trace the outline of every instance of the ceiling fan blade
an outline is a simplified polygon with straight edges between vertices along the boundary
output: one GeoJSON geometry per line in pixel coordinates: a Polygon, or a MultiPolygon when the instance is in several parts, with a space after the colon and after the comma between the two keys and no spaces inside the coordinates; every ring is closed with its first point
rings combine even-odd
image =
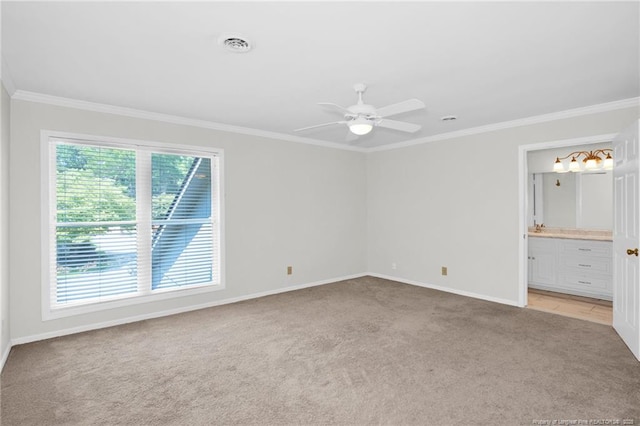
{"type": "Polygon", "coordinates": [[[405,122],[393,120],[386,119],[382,118],[377,124],[378,127],[382,127],[401,131],[413,133],[419,131],[421,128],[421,126],[416,124],[405,122]]]}
{"type": "Polygon", "coordinates": [[[296,132],[322,127],[337,124],[344,124],[347,122],[345,121],[335,121],[337,122],[333,122],[325,123],[317,125],[305,127],[293,130],[296,132]]]}
{"type": "Polygon", "coordinates": [[[332,103],[318,103],[318,105],[326,107],[333,109],[337,112],[339,112],[344,115],[345,114],[351,114],[351,113],[348,109],[336,104],[332,103]]]}
{"type": "Polygon", "coordinates": [[[394,115],[415,110],[425,108],[425,104],[421,101],[417,99],[410,99],[405,101],[383,107],[376,110],[376,114],[381,117],[385,117],[394,115]]]}

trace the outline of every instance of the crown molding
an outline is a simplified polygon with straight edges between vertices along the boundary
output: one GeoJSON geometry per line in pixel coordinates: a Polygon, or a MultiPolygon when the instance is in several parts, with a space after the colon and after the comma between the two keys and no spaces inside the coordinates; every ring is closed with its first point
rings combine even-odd
{"type": "Polygon", "coordinates": [[[599,113],[640,106],[640,97],[636,97],[599,104],[567,110],[519,119],[470,128],[421,138],[368,149],[368,152],[384,151],[450,139],[512,128],[564,119],[592,114],[599,113]]]}
{"type": "Polygon", "coordinates": [[[359,152],[374,152],[391,150],[456,138],[546,122],[640,106],[640,97],[631,98],[530,117],[470,128],[382,146],[369,148],[357,147],[338,143],[274,132],[201,120],[135,109],[73,99],[13,89],[11,94],[10,87],[14,88],[10,78],[6,82],[4,78],[6,69],[3,62],[3,83],[13,99],[47,104],[89,111],[105,113],[129,117],[209,129],[227,132],[306,144],[336,149],[359,152]]]}
{"type": "Polygon", "coordinates": [[[118,115],[128,117],[202,128],[247,135],[324,147],[350,151],[367,152],[367,148],[356,147],[332,142],[324,141],[257,129],[230,125],[203,120],[195,119],[111,105],[78,100],[26,91],[18,90],[12,95],[12,99],[46,104],[96,112],[118,115]]]}

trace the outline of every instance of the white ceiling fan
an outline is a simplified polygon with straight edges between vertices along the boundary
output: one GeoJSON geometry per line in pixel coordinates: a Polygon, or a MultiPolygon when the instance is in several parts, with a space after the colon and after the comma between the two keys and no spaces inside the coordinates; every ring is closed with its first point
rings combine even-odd
{"type": "Polygon", "coordinates": [[[337,124],[346,124],[349,128],[351,134],[359,136],[367,134],[375,127],[382,127],[405,132],[414,133],[421,129],[421,126],[416,124],[388,119],[387,117],[407,112],[425,108],[425,104],[421,101],[417,99],[411,99],[379,108],[364,103],[362,99],[362,95],[366,90],[366,85],[362,83],[354,84],[354,89],[358,95],[358,103],[347,108],[338,105],[333,103],[319,103],[318,105],[326,106],[344,115],[344,119],[340,121],[331,122],[302,128],[294,130],[297,132],[337,124]]]}

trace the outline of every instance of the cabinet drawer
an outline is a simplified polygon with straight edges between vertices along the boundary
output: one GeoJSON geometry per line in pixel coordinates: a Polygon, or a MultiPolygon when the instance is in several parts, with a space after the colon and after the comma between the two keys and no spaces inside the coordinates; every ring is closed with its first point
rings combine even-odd
{"type": "Polygon", "coordinates": [[[612,274],[612,259],[586,256],[585,256],[561,256],[561,266],[569,269],[575,271],[608,274],[612,274]]]}
{"type": "Polygon", "coordinates": [[[540,250],[549,251],[549,250],[553,251],[557,250],[557,239],[552,238],[536,237],[529,237],[528,244],[529,250],[540,250]]]}
{"type": "Polygon", "coordinates": [[[577,274],[565,273],[567,274],[560,274],[560,285],[576,289],[582,289],[586,290],[590,289],[595,292],[607,294],[607,293],[611,293],[612,285],[611,278],[606,276],[601,276],[577,274]]]}
{"type": "Polygon", "coordinates": [[[578,240],[570,240],[560,242],[560,254],[587,256],[607,257],[612,257],[612,243],[610,242],[593,241],[585,240],[584,241],[578,240]]]}

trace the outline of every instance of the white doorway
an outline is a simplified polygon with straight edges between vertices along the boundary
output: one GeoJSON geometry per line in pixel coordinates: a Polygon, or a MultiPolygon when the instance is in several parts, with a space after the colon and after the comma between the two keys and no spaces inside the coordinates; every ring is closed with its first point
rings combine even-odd
{"type": "MultiPolygon", "coordinates": [[[[640,359],[640,293],[638,280],[640,268],[633,252],[640,244],[640,219],[638,215],[638,203],[640,196],[638,177],[640,173],[638,139],[638,123],[635,123],[635,136],[631,134],[623,137],[624,142],[620,142],[620,137],[614,144],[618,150],[625,150],[617,154],[625,167],[633,169],[630,173],[613,175],[616,180],[616,201],[613,206],[614,212],[614,242],[613,257],[614,267],[613,300],[614,310],[613,326],[631,350],[636,358],[640,359]],[[630,185],[620,185],[620,181],[628,181],[630,185]],[[622,254],[618,253],[623,245],[626,252],[622,254]],[[627,226],[621,227],[622,220],[626,220],[627,226]],[[624,232],[625,238],[619,235],[624,232]],[[626,246],[635,246],[630,249],[626,246]]],[[[529,183],[528,156],[530,152],[542,150],[608,142],[613,142],[618,134],[608,134],[568,140],[552,141],[544,143],[521,146],[519,152],[520,183],[520,266],[519,305],[523,307],[528,305],[529,259],[529,245],[530,195],[531,187],[529,183]]]]}
{"type": "Polygon", "coordinates": [[[640,165],[639,122],[617,135],[613,142],[616,167],[614,171],[614,192],[615,196],[614,211],[614,234],[613,238],[614,280],[613,327],[628,346],[638,360],[640,360],[640,261],[639,257],[640,235],[640,165]]]}
{"type": "MultiPolygon", "coordinates": [[[[528,285],[532,270],[529,251],[529,226],[532,225],[533,187],[530,182],[529,155],[558,148],[567,148],[567,154],[574,147],[582,145],[591,145],[611,143],[616,134],[607,134],[567,140],[552,141],[536,144],[520,146],[520,254],[520,272],[519,305],[523,307],[528,305],[528,285]]],[[[540,225],[544,223],[540,205],[538,205],[535,224],[540,225]]],[[[575,227],[576,229],[582,215],[573,213],[575,227]]],[[[553,166],[553,159],[544,160],[550,162],[549,169],[553,166]]],[[[609,200],[611,207],[613,202],[609,200]]]]}

